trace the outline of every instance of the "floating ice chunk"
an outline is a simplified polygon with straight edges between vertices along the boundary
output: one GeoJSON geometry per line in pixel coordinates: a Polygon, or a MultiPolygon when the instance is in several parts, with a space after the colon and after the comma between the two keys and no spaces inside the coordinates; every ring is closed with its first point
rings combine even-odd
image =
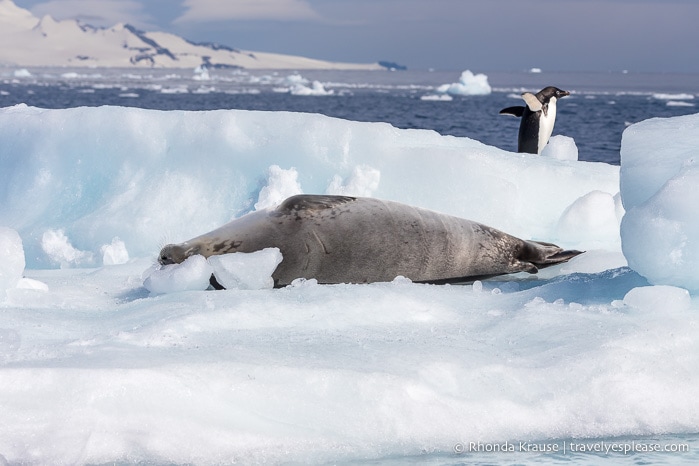
{"type": "Polygon", "coordinates": [[[318,81],[313,81],[310,88],[302,84],[296,84],[291,88],[289,92],[293,95],[302,96],[322,96],[331,95],[335,94],[333,90],[326,90],[322,84],[318,81]]]}
{"type": "Polygon", "coordinates": [[[668,101],[665,106],[678,107],[693,107],[696,105],[693,103],[682,101],[668,101]]]}
{"type": "Polygon", "coordinates": [[[217,281],[227,289],[255,290],[262,289],[269,289],[274,287],[274,282],[272,275],[283,258],[279,248],[268,248],[250,253],[238,253],[210,256],[208,260],[213,269],[217,281]]]}
{"type": "Polygon", "coordinates": [[[202,81],[207,81],[211,79],[209,73],[208,69],[204,66],[200,65],[195,68],[194,71],[193,79],[195,80],[202,81]]]}
{"type": "Polygon", "coordinates": [[[555,158],[553,159],[576,161],[578,160],[578,149],[573,138],[561,135],[551,136],[548,143],[544,148],[540,156],[555,158]]]}
{"type": "Polygon", "coordinates": [[[24,69],[19,69],[14,71],[13,76],[16,78],[24,78],[31,77],[32,75],[28,70],[23,68],[24,69]]]}
{"type": "Polygon", "coordinates": [[[213,270],[207,259],[200,255],[193,255],[180,264],[171,264],[160,267],[156,266],[146,271],[143,284],[145,288],[154,294],[163,294],[181,291],[198,290],[204,290],[208,288],[213,270]]]}
{"type": "Polygon", "coordinates": [[[206,86],[201,86],[198,88],[193,90],[192,93],[195,94],[201,94],[199,95],[209,94],[216,91],[216,87],[206,86]]]}
{"type": "Polygon", "coordinates": [[[289,197],[303,192],[298,181],[298,173],[295,168],[283,169],[277,165],[271,165],[268,170],[267,185],[262,188],[258,196],[258,201],[254,204],[255,210],[260,210],[277,206],[284,200],[289,197]]]}
{"type": "Polygon", "coordinates": [[[103,265],[117,265],[126,263],[129,259],[129,255],[124,242],[117,237],[115,237],[110,244],[102,246],[101,250],[103,257],[103,265]]]}
{"type": "Polygon", "coordinates": [[[380,171],[367,165],[359,165],[354,168],[351,176],[345,181],[338,175],[334,176],[326,191],[326,194],[370,197],[379,186],[380,178],[380,171]]]}
{"type": "Polygon", "coordinates": [[[537,67],[534,67],[529,69],[529,73],[536,74],[542,73],[542,69],[537,67]]]}
{"type": "Polygon", "coordinates": [[[470,70],[462,71],[459,82],[455,83],[442,85],[437,88],[437,92],[455,95],[487,95],[491,93],[492,89],[488,82],[488,77],[484,74],[473,74],[470,70]]]}
{"type": "Polygon", "coordinates": [[[4,297],[4,291],[10,288],[16,287],[22,276],[25,266],[25,259],[22,241],[19,235],[15,230],[4,227],[0,227],[0,298],[4,297]]]}
{"type": "Polygon", "coordinates": [[[699,217],[696,213],[696,207],[699,203],[699,165],[697,155],[699,148],[699,114],[664,119],[656,118],[630,126],[623,134],[621,152],[621,195],[626,212],[621,224],[622,248],[630,267],[648,279],[649,283],[679,286],[694,292],[699,291],[699,275],[696,270],[699,259],[699,217]]]}
{"type": "Polygon", "coordinates": [[[694,95],[686,93],[673,94],[667,93],[653,93],[653,98],[660,100],[690,100],[694,99],[694,95]]]}
{"type": "Polygon", "coordinates": [[[445,94],[437,94],[439,95],[432,94],[428,94],[430,95],[425,95],[420,97],[420,100],[427,101],[453,101],[453,97],[451,95],[445,94]]]}
{"type": "Polygon", "coordinates": [[[176,87],[162,88],[159,93],[166,94],[184,94],[189,93],[189,89],[185,86],[178,86],[176,87]]]}
{"type": "Polygon", "coordinates": [[[625,296],[623,300],[624,304],[642,311],[665,314],[673,312],[681,312],[690,309],[691,305],[691,298],[689,292],[685,289],[672,286],[662,285],[655,286],[637,287],[630,290],[625,296]]]}
{"type": "Polygon", "coordinates": [[[299,74],[293,74],[284,78],[284,83],[288,85],[294,86],[295,85],[306,85],[310,83],[310,81],[299,74]]]}
{"type": "Polygon", "coordinates": [[[589,193],[577,199],[564,211],[558,223],[558,237],[570,242],[599,242],[603,244],[618,242],[620,240],[619,233],[619,220],[617,216],[617,208],[614,196],[608,193],[596,190],[589,193]]]}
{"type": "Polygon", "coordinates": [[[82,251],[77,249],[70,243],[69,239],[65,234],[63,230],[53,230],[51,229],[44,232],[42,236],[41,245],[42,248],[52,262],[59,264],[61,267],[65,267],[85,264],[93,261],[93,254],[88,251],[82,251]]]}

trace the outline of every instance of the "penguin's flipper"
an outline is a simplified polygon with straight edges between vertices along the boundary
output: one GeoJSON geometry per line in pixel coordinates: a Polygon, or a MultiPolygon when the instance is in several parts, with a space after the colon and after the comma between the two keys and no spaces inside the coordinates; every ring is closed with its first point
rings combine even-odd
{"type": "Polygon", "coordinates": [[[528,92],[522,93],[522,97],[529,108],[532,112],[536,112],[542,110],[543,105],[535,95],[528,92]]]}
{"type": "Polygon", "coordinates": [[[504,114],[511,115],[517,117],[522,117],[524,112],[525,107],[523,106],[515,106],[506,108],[500,110],[499,114],[504,114]]]}

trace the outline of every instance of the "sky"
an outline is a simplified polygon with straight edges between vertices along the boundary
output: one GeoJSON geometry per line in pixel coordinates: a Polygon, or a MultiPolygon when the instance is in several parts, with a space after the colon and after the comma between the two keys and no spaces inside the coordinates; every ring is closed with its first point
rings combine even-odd
{"type": "Polygon", "coordinates": [[[48,0],[14,0],[18,6],[28,9],[38,16],[49,14],[56,19],[78,19],[95,26],[110,26],[119,22],[129,23],[143,30],[171,32],[196,42],[213,42],[245,50],[299,55],[325,60],[364,63],[390,61],[415,69],[455,70],[470,69],[476,72],[525,70],[535,67],[550,71],[699,72],[699,28],[696,24],[699,13],[699,1],[695,0],[48,0]]]}

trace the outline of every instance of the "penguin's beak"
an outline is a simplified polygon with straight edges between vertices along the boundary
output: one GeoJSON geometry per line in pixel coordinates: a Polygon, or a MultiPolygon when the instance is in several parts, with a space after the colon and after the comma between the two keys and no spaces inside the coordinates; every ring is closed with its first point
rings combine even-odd
{"type": "Polygon", "coordinates": [[[562,90],[560,92],[560,97],[562,97],[569,96],[571,92],[562,90]]]}

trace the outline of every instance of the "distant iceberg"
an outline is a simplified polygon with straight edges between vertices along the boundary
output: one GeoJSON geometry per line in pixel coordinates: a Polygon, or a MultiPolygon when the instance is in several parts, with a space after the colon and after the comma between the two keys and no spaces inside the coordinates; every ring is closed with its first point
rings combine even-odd
{"type": "Polygon", "coordinates": [[[462,72],[459,82],[450,84],[445,84],[437,88],[437,92],[452,95],[486,95],[491,94],[492,89],[488,82],[488,77],[484,74],[475,74],[469,70],[467,70],[462,72]]]}
{"type": "Polygon", "coordinates": [[[655,93],[652,98],[659,100],[690,100],[694,99],[694,95],[686,93],[673,94],[667,93],[655,93]]]}
{"type": "Polygon", "coordinates": [[[325,96],[334,94],[334,90],[326,90],[324,86],[318,81],[313,81],[309,87],[301,83],[296,83],[290,90],[291,95],[303,96],[325,96]]]}
{"type": "Polygon", "coordinates": [[[15,78],[21,78],[32,77],[32,75],[27,69],[23,68],[21,69],[15,70],[13,74],[15,78]]]}
{"type": "Polygon", "coordinates": [[[429,94],[420,97],[420,100],[427,101],[452,101],[453,99],[450,95],[446,94],[429,94]]]}

